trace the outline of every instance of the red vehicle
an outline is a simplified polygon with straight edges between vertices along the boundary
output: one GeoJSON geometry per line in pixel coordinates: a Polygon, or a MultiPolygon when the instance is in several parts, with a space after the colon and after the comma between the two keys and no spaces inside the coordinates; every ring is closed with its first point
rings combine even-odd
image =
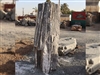
{"type": "Polygon", "coordinates": [[[82,28],[86,28],[86,12],[72,12],[71,16],[72,14],[71,21],[71,25],[73,25],[78,24],[82,26],[82,28]]]}
{"type": "Polygon", "coordinates": [[[84,12],[72,12],[72,20],[86,20],[86,13],[84,12]]]}

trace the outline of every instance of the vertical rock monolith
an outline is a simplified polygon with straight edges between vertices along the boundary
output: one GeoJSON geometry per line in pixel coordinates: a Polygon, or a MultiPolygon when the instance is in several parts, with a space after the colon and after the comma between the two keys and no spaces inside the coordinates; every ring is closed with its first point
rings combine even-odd
{"type": "Polygon", "coordinates": [[[51,2],[44,2],[46,3],[39,4],[38,7],[38,14],[36,23],[36,27],[34,39],[34,43],[35,59],[35,63],[37,67],[38,68],[42,70],[43,72],[43,73],[47,74],[51,71],[49,70],[55,70],[57,65],[58,59],[57,61],[58,55],[58,46],[60,31],[60,12],[59,5],[51,2]]]}

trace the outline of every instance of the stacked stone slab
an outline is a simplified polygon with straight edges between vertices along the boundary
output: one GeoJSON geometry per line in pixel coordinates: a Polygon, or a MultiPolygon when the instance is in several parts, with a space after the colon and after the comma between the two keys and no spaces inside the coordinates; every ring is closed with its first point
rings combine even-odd
{"type": "Polygon", "coordinates": [[[90,44],[86,44],[86,69],[88,74],[92,74],[93,73],[100,69],[100,43],[94,43],[90,44]]]}
{"type": "Polygon", "coordinates": [[[65,38],[61,38],[59,42],[59,46],[58,51],[59,55],[65,55],[70,52],[76,48],[77,43],[75,38],[67,37],[65,38]]]}

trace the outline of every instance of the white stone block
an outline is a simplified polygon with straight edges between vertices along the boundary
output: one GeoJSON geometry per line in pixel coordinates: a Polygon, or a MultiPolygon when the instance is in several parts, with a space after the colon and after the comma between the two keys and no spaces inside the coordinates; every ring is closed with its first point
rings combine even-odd
{"type": "Polygon", "coordinates": [[[91,74],[95,72],[99,69],[100,69],[100,43],[93,43],[91,44],[86,44],[86,70],[88,74],[91,74]]]}
{"type": "Polygon", "coordinates": [[[75,38],[67,37],[65,38],[61,38],[59,42],[58,54],[59,53],[60,55],[60,53],[65,55],[70,52],[76,48],[77,43],[75,38]]]}

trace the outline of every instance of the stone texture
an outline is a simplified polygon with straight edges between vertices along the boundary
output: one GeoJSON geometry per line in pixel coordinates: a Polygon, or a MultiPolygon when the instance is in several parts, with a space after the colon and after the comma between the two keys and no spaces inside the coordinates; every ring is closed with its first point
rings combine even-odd
{"type": "Polygon", "coordinates": [[[33,75],[35,72],[35,68],[34,70],[35,67],[36,66],[28,62],[16,62],[15,65],[15,75],[33,75]]]}
{"type": "Polygon", "coordinates": [[[70,52],[76,48],[77,43],[75,38],[68,37],[66,38],[61,38],[59,42],[59,44],[58,53],[62,55],[62,54],[65,55],[70,52]]]}
{"type": "Polygon", "coordinates": [[[71,28],[72,31],[82,31],[82,26],[80,25],[73,25],[71,28]]]}
{"type": "Polygon", "coordinates": [[[57,61],[58,53],[58,46],[60,31],[60,17],[59,6],[57,4],[45,2],[46,3],[39,4],[38,7],[38,14],[37,18],[36,27],[34,39],[34,43],[35,57],[35,61],[36,65],[39,69],[43,69],[41,70],[46,74],[48,74],[50,70],[52,70],[56,69],[57,63],[58,59],[57,61]]]}
{"type": "Polygon", "coordinates": [[[91,44],[86,44],[86,69],[89,74],[91,74],[95,72],[99,69],[100,69],[100,43],[93,43],[91,44]]]}

